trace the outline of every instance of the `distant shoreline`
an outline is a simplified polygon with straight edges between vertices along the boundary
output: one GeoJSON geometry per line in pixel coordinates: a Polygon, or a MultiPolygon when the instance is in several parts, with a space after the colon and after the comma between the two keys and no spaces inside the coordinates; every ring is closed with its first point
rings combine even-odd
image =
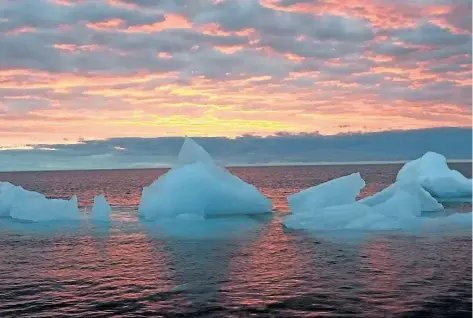
{"type": "MultiPolygon", "coordinates": [[[[230,168],[260,167],[283,167],[314,166],[344,166],[367,165],[386,165],[403,164],[412,160],[394,160],[392,161],[361,161],[339,162],[280,162],[266,163],[244,164],[240,164],[234,163],[225,165],[225,167],[230,168]]],[[[163,165],[136,167],[100,168],[78,169],[53,169],[31,170],[0,170],[0,173],[45,172],[55,172],[78,171],[103,171],[126,170],[164,169],[169,169],[173,166],[163,164],[163,165]]],[[[473,159],[452,159],[446,161],[449,163],[473,163],[473,159]]]]}

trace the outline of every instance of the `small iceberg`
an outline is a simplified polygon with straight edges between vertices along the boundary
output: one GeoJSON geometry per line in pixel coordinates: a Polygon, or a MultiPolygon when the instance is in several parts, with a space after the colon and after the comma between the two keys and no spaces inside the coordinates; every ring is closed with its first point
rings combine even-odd
{"type": "Polygon", "coordinates": [[[70,200],[56,199],[48,199],[42,194],[37,192],[26,190],[20,186],[16,186],[7,182],[0,183],[0,216],[6,217],[10,217],[14,219],[31,222],[37,222],[59,220],[75,220],[80,219],[80,213],[78,207],[77,196],[74,195],[70,200]]]}
{"type": "Polygon", "coordinates": [[[45,196],[37,192],[31,191],[26,190],[20,186],[16,186],[8,182],[0,182],[0,216],[5,217],[9,217],[13,206],[21,204],[24,204],[29,201],[45,199],[45,196]]]}
{"type": "Polygon", "coordinates": [[[163,217],[176,217],[180,215],[185,219],[221,216],[259,214],[271,212],[272,208],[271,201],[265,197],[253,186],[245,182],[222,167],[218,166],[204,149],[190,138],[186,138],[178,156],[177,165],[153,182],[150,186],[144,187],[139,207],[139,213],[141,217],[148,221],[163,217]]]}
{"type": "Polygon", "coordinates": [[[399,182],[416,182],[432,195],[437,198],[443,199],[462,198],[469,198],[471,201],[472,191],[472,180],[467,178],[457,171],[449,168],[446,159],[443,155],[433,152],[427,152],[421,157],[415,160],[406,163],[399,171],[396,180],[399,182]]]}
{"type": "Polygon", "coordinates": [[[29,199],[22,202],[17,202],[12,205],[10,211],[10,216],[15,219],[24,221],[37,222],[65,220],[80,220],[80,213],[78,207],[77,196],[74,195],[70,200],[54,199],[41,198],[39,197],[29,199]]]}
{"type": "Polygon", "coordinates": [[[91,219],[95,221],[101,221],[106,222],[110,221],[110,215],[112,211],[112,210],[106,199],[103,195],[98,195],[96,196],[95,196],[91,214],[91,219]]]}
{"type": "Polygon", "coordinates": [[[403,191],[399,191],[386,201],[373,207],[357,202],[348,204],[331,206],[301,214],[293,214],[284,218],[283,222],[286,227],[294,229],[314,230],[321,231],[348,230],[362,230],[366,231],[379,230],[396,230],[408,227],[421,211],[420,208],[420,202],[414,197],[403,191]]]}
{"type": "Polygon", "coordinates": [[[347,230],[372,231],[405,230],[420,228],[428,224],[440,225],[446,223],[458,225],[462,222],[469,222],[465,226],[471,225],[471,214],[467,217],[450,217],[449,219],[433,221],[429,218],[421,217],[422,211],[437,211],[443,207],[431,195],[415,182],[398,182],[374,195],[355,202],[355,198],[359,193],[364,185],[364,183],[358,173],[338,178],[300,192],[291,197],[296,198],[305,197],[303,201],[291,205],[292,214],[283,218],[284,226],[291,229],[315,231],[330,231],[347,230]],[[309,193],[311,197],[306,197],[309,193]],[[315,204],[310,207],[310,203],[315,204]]]}

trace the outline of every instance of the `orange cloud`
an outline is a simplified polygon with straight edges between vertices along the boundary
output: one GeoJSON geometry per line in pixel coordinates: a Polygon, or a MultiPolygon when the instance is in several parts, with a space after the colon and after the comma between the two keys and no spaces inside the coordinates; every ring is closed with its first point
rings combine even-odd
{"type": "Polygon", "coordinates": [[[165,14],[165,20],[161,22],[157,22],[149,25],[131,26],[126,29],[126,32],[146,32],[144,33],[157,32],[162,31],[168,29],[188,29],[192,28],[192,24],[183,16],[174,14],[165,14]]]}
{"type": "Polygon", "coordinates": [[[279,0],[262,0],[261,3],[266,7],[281,11],[306,13],[316,15],[331,14],[336,15],[340,15],[368,20],[372,25],[383,29],[390,28],[398,28],[411,27],[416,25],[416,19],[422,18],[428,16],[438,16],[449,12],[451,8],[447,6],[429,5],[417,5],[413,3],[390,1],[368,0],[329,0],[297,3],[291,6],[285,7],[279,5],[279,0]]]}
{"type": "MultiPolygon", "coordinates": [[[[268,34],[249,28],[237,32],[226,30],[217,23],[194,25],[184,16],[174,13],[166,14],[163,21],[142,25],[129,26],[125,20],[115,19],[87,24],[90,34],[95,30],[124,32],[126,36],[144,38],[149,35],[133,33],[150,33],[173,29],[191,29],[207,36],[193,38],[185,44],[194,47],[178,54],[162,49],[152,51],[157,63],[176,68],[173,72],[158,72],[130,69],[139,64],[116,65],[118,70],[135,71],[129,75],[113,75],[115,65],[108,66],[107,75],[102,70],[67,73],[53,73],[23,69],[29,67],[47,68],[49,63],[23,64],[13,57],[11,65],[21,65],[14,69],[1,68],[2,96],[0,104],[0,143],[61,142],[62,138],[76,141],[79,137],[92,138],[177,135],[236,136],[249,133],[265,136],[278,131],[296,132],[317,130],[324,134],[354,131],[372,131],[450,126],[471,127],[471,102],[464,94],[471,86],[471,54],[464,52],[462,43],[451,53],[440,45],[416,45],[416,52],[391,56],[377,53],[374,46],[382,42],[407,47],[386,30],[409,27],[425,20],[461,34],[466,31],[452,25],[452,6],[422,5],[418,2],[370,0],[326,0],[299,3],[288,7],[278,6],[279,0],[261,0],[262,6],[279,11],[305,13],[315,15],[331,14],[362,19],[372,24],[376,37],[363,43],[337,41],[318,39],[314,35],[268,34]],[[310,51],[313,45],[315,56],[319,45],[330,53],[316,57],[302,57],[291,51],[290,42],[304,40],[304,50],[310,51]],[[416,61],[416,55],[431,52],[438,53],[438,61],[427,60],[428,54],[416,61]],[[222,41],[223,37],[248,37],[248,43],[222,41]],[[433,92],[431,100],[421,92],[426,88],[433,90],[445,88],[445,92],[433,92]],[[211,54],[205,61],[210,45],[227,56],[211,54]],[[214,45],[210,43],[238,43],[214,45]]],[[[126,52],[119,51],[120,43],[110,42],[118,48],[94,44],[78,45],[50,41],[65,61],[80,60],[90,58],[93,54],[118,54],[133,58],[136,51],[126,46],[126,52]]],[[[21,39],[23,33],[43,31],[25,26],[8,32],[7,40],[21,39]]],[[[162,9],[148,9],[116,0],[107,0],[111,5],[138,12],[162,9]]],[[[77,27],[62,21],[58,31],[68,32],[77,27]]],[[[75,5],[71,0],[57,0],[59,5],[75,5]]]]}
{"type": "MultiPolygon", "coordinates": [[[[290,83],[271,83],[272,77],[260,76],[217,82],[211,79],[194,78],[191,86],[174,83],[156,85],[152,90],[143,85],[160,79],[163,83],[178,75],[173,73],[153,74],[141,74],[126,76],[84,76],[68,74],[55,75],[46,73],[17,70],[0,71],[0,79],[5,89],[14,89],[20,86],[25,89],[47,89],[55,93],[47,98],[51,102],[56,102],[54,108],[35,109],[13,121],[11,115],[0,115],[0,126],[10,131],[9,137],[2,137],[2,144],[31,143],[31,131],[44,142],[60,142],[62,138],[76,139],[80,137],[97,138],[128,136],[198,135],[215,136],[223,135],[232,137],[247,133],[266,135],[279,131],[293,132],[317,130],[325,134],[333,134],[343,131],[377,131],[389,129],[407,129],[439,126],[438,118],[425,116],[426,109],[434,109],[433,113],[442,113],[442,125],[469,126],[471,122],[471,114],[463,111],[456,105],[440,104],[433,102],[415,103],[403,101],[388,102],[381,100],[375,95],[356,93],[356,84],[342,81],[331,81],[317,82],[315,87],[289,87],[290,83]],[[70,95],[68,99],[56,100],[55,94],[71,94],[78,87],[84,92],[80,95],[70,95]],[[16,130],[19,122],[28,129],[16,130]],[[29,79],[28,84],[23,81],[24,77],[29,79]],[[130,85],[125,88],[120,85],[130,85]]],[[[41,101],[41,96],[22,94],[11,99],[19,100],[41,101]]],[[[387,72],[397,75],[398,69],[385,68],[374,68],[373,72],[387,72]]],[[[317,72],[294,73],[295,77],[317,76],[317,72]]],[[[415,70],[410,76],[418,76],[415,70]]]]}
{"type": "Polygon", "coordinates": [[[214,46],[215,49],[223,53],[228,54],[232,54],[236,52],[241,51],[243,48],[243,46],[214,46]]]}
{"type": "Polygon", "coordinates": [[[172,55],[166,52],[160,52],[159,54],[158,52],[158,56],[163,59],[172,59],[172,55]]]}
{"type": "Polygon", "coordinates": [[[37,29],[32,27],[26,26],[25,27],[21,27],[10,31],[5,34],[10,35],[17,35],[23,33],[35,32],[37,29]]]}
{"type": "Polygon", "coordinates": [[[86,26],[93,29],[98,30],[111,30],[116,29],[123,25],[124,23],[124,21],[120,19],[113,19],[102,22],[92,23],[87,23],[86,26]]]}

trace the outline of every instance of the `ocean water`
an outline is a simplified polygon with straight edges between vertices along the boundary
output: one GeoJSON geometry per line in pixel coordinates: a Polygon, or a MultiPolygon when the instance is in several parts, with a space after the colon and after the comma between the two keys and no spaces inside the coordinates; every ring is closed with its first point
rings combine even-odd
{"type": "MultiPolygon", "coordinates": [[[[56,198],[68,198],[74,194],[78,195],[80,205],[85,214],[90,208],[95,194],[104,193],[115,211],[111,226],[85,223],[75,224],[26,224],[0,218],[0,317],[134,317],[138,316],[169,317],[315,317],[472,317],[472,268],[471,231],[436,235],[408,235],[397,233],[379,233],[346,237],[320,235],[283,230],[280,217],[288,213],[286,196],[320,182],[358,171],[368,183],[361,196],[377,192],[394,181],[399,165],[349,165],[343,166],[316,166],[232,168],[232,172],[254,185],[273,201],[275,213],[270,217],[214,222],[211,228],[198,229],[178,226],[171,232],[138,221],[136,208],[142,188],[164,173],[164,169],[0,173],[0,180],[12,182],[56,198]]],[[[448,211],[471,211],[471,204],[448,203],[448,211]]],[[[471,178],[471,164],[451,164],[454,168],[471,178]]]]}

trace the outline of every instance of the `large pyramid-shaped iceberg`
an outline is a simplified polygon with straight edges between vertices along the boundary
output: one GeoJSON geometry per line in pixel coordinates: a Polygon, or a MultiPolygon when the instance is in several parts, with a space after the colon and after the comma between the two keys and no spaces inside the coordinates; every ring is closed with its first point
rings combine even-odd
{"type": "Polygon", "coordinates": [[[215,164],[210,155],[199,145],[190,138],[186,138],[178,157],[177,165],[165,174],[156,180],[149,187],[144,187],[139,207],[140,216],[147,220],[152,220],[162,217],[175,217],[181,215],[205,217],[228,215],[269,213],[272,208],[271,201],[266,198],[253,186],[245,182],[225,169],[215,164]]]}
{"type": "Polygon", "coordinates": [[[434,152],[427,152],[421,157],[415,160],[406,163],[397,174],[397,181],[411,181],[419,183],[422,187],[435,197],[440,198],[465,197],[471,198],[472,194],[472,180],[465,177],[459,172],[448,167],[446,158],[442,155],[434,152]]]}

